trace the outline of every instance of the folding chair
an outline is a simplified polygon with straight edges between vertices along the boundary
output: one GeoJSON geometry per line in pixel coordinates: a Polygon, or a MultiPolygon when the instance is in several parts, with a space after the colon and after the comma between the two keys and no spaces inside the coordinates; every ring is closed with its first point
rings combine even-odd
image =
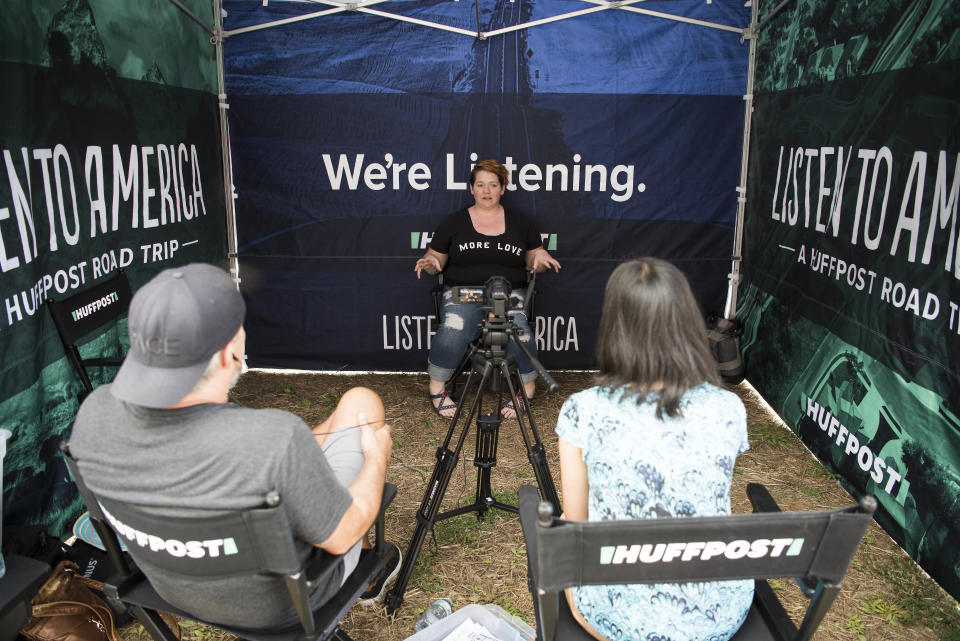
{"type": "Polygon", "coordinates": [[[115,321],[128,310],[132,294],[129,283],[123,269],[118,269],[115,275],[109,279],[60,301],[47,298],[46,303],[66,352],[68,358],[78,373],[85,390],[78,395],[80,401],[94,389],[87,368],[97,366],[107,366],[118,367],[123,361],[123,356],[83,358],[79,349],[79,341],[107,324],[115,321]]]}
{"type": "Polygon", "coordinates": [[[553,517],[552,504],[539,501],[537,490],[529,485],[519,488],[521,526],[527,547],[529,571],[528,581],[534,600],[538,641],[587,641],[593,638],[574,620],[562,590],[571,586],[755,579],[755,597],[747,618],[732,641],[805,641],[812,637],[841,588],[841,581],[877,506],[874,497],[866,496],[857,505],[839,510],[781,513],[763,485],[749,484],[747,489],[756,513],[732,516],[587,522],[572,522],[553,517]],[[803,593],[810,601],[799,629],[793,624],[766,578],[796,577],[803,593]],[[664,543],[674,552],[655,562],[637,562],[636,546],[664,543]]]}
{"type": "Polygon", "coordinates": [[[111,605],[121,611],[130,611],[156,641],[178,641],[158,612],[164,612],[203,623],[251,641],[352,641],[339,626],[340,621],[370,585],[382,577],[398,549],[384,544],[384,512],[396,493],[396,487],[387,482],[375,526],[376,543],[372,550],[362,555],[357,566],[334,595],[319,608],[311,611],[308,598],[312,588],[336,569],[342,557],[318,551],[306,564],[301,563],[296,552],[293,535],[279,496],[276,492],[267,493],[262,506],[205,519],[156,517],[127,504],[98,497],[85,485],[66,443],[61,449],[97,532],[117,573],[104,583],[104,592],[111,605]],[[248,574],[275,575],[284,579],[292,603],[298,615],[299,624],[283,630],[251,630],[207,622],[168,603],[158,595],[137,566],[137,562],[149,563],[166,571],[205,579],[248,574]],[[150,543],[151,538],[168,542],[173,539],[189,553],[175,557],[150,543]],[[199,543],[210,543],[218,554],[199,552],[208,549],[199,543]],[[122,553],[118,539],[124,537],[129,552],[122,553]],[[219,539],[223,544],[213,545],[219,539]]]}

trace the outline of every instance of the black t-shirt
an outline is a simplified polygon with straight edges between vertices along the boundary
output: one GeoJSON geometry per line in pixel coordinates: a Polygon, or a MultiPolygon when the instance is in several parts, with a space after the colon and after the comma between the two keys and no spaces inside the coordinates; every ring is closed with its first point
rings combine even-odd
{"type": "Polygon", "coordinates": [[[432,239],[430,246],[432,250],[448,255],[448,261],[443,271],[445,285],[482,285],[492,275],[502,275],[510,281],[513,288],[526,287],[525,255],[528,250],[539,248],[542,244],[540,236],[530,220],[521,214],[505,210],[505,230],[503,234],[492,236],[480,234],[474,229],[468,211],[464,209],[447,216],[439,225],[432,239]]]}

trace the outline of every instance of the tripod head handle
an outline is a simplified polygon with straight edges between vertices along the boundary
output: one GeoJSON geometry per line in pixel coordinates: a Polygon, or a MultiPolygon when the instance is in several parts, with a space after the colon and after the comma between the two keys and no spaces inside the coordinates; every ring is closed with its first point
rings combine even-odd
{"type": "Polygon", "coordinates": [[[544,382],[549,393],[555,393],[559,390],[559,386],[549,373],[538,360],[530,352],[523,343],[519,340],[517,327],[511,325],[509,332],[510,339],[515,343],[528,358],[538,374],[544,382]]]}

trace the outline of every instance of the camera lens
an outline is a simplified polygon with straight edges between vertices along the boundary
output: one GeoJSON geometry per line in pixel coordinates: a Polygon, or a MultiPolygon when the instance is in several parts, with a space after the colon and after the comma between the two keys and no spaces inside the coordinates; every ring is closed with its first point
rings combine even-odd
{"type": "Polygon", "coordinates": [[[486,297],[488,301],[499,300],[504,300],[508,298],[512,290],[510,282],[503,276],[496,275],[491,277],[486,281],[485,286],[486,297]]]}

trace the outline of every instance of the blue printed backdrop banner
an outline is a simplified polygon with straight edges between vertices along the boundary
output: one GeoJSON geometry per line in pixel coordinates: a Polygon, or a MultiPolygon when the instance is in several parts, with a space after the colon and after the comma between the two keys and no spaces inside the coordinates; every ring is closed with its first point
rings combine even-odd
{"type": "MultiPolygon", "coordinates": [[[[248,304],[248,351],[251,363],[311,368],[414,369],[424,368],[430,337],[432,277],[417,281],[412,270],[441,218],[473,202],[466,187],[472,162],[497,157],[512,171],[504,206],[532,215],[548,249],[563,265],[562,273],[541,275],[534,328],[542,362],[548,367],[590,367],[604,284],[614,265],[628,257],[653,254],[674,261],[688,274],[707,313],[723,309],[737,202],[748,47],[737,32],[622,11],[601,11],[482,38],[360,12],[329,15],[249,32],[229,31],[315,12],[315,4],[226,2],[226,67],[242,285],[248,304]]],[[[558,0],[480,2],[480,31],[487,32],[584,9],[583,3],[558,0]]],[[[376,6],[395,15],[477,32],[477,13],[474,4],[399,2],[376,6]]],[[[749,11],[742,2],[645,2],[642,7],[738,28],[748,25],[749,11]]]]}

